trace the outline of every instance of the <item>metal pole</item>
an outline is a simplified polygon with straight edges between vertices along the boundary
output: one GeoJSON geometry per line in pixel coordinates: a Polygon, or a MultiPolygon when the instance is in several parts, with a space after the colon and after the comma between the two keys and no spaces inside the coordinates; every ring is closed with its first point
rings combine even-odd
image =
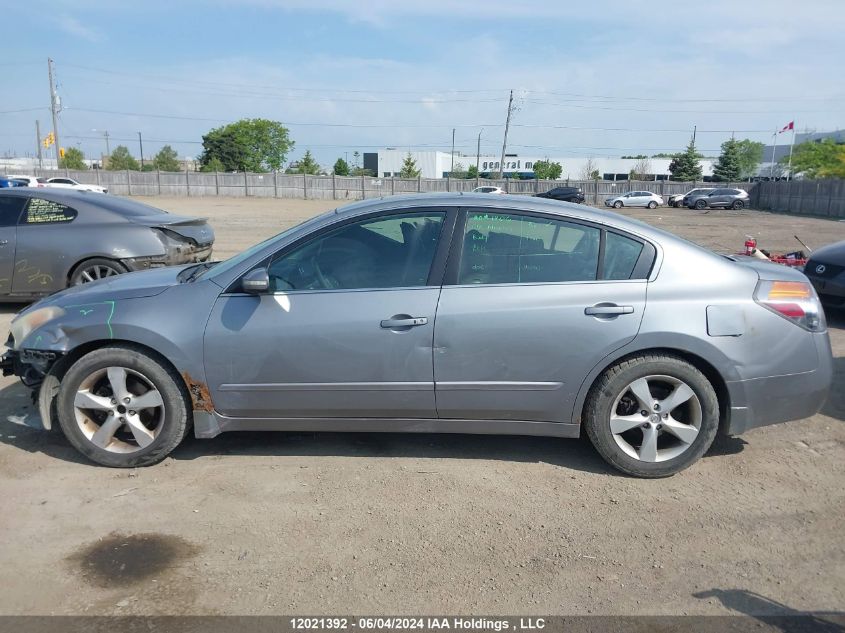
{"type": "Polygon", "coordinates": [[[507,113],[501,157],[499,173],[500,179],[503,175],[504,165],[504,161],[506,150],[507,139],[509,128],[509,126],[512,110],[513,92],[511,89],[510,93],[507,113]]]}
{"type": "Polygon", "coordinates": [[[477,147],[476,171],[476,186],[478,186],[479,173],[480,161],[480,144],[481,136],[483,132],[483,127],[478,134],[477,147]]]}
{"type": "Polygon", "coordinates": [[[792,127],[792,139],[791,141],[788,162],[788,172],[787,177],[788,181],[792,179],[791,168],[791,163],[794,145],[795,139],[795,131],[794,120],[793,118],[792,127]]]}
{"type": "Polygon", "coordinates": [[[775,151],[777,144],[777,130],[773,135],[773,140],[774,138],[772,149],[770,169],[770,179],[773,180],[774,178],[774,171],[775,151]]]}
{"type": "Polygon", "coordinates": [[[110,156],[109,134],[109,132],[108,131],[104,131],[104,136],[106,148],[106,156],[110,156]]]}
{"type": "Polygon", "coordinates": [[[303,193],[304,199],[307,199],[307,174],[303,172],[303,193]]]}
{"type": "Polygon", "coordinates": [[[274,170],[274,197],[278,199],[278,170],[274,170]]]}
{"type": "Polygon", "coordinates": [[[41,144],[40,126],[40,122],[36,119],[36,137],[37,155],[39,163],[39,169],[43,169],[43,162],[41,144]]]}
{"type": "Polygon", "coordinates": [[[335,200],[336,198],[336,175],[333,171],[332,176],[332,199],[335,200]]]}
{"type": "Polygon", "coordinates": [[[217,196],[221,195],[220,194],[219,183],[219,172],[216,171],[214,172],[215,176],[215,191],[217,196]]]}
{"type": "Polygon", "coordinates": [[[125,172],[127,180],[127,184],[128,194],[130,196],[132,195],[131,188],[131,172],[127,169],[125,172]]]}
{"type": "Polygon", "coordinates": [[[455,141],[455,128],[453,128],[452,133],[452,141],[451,156],[450,177],[454,170],[454,163],[455,141]]]}
{"type": "Polygon", "coordinates": [[[142,136],[140,131],[139,130],[138,134],[140,150],[140,157],[141,167],[143,171],[144,163],[144,156],[143,149],[142,136]]]}
{"type": "Polygon", "coordinates": [[[59,134],[57,122],[58,108],[58,99],[53,78],[53,60],[48,57],[48,75],[50,87],[51,101],[51,110],[56,157],[56,164],[57,170],[59,166],[58,162],[59,158],[60,144],[59,134]]]}
{"type": "Polygon", "coordinates": [[[157,188],[158,194],[160,197],[161,193],[161,179],[160,177],[161,173],[159,169],[156,170],[157,180],[157,188]]]}

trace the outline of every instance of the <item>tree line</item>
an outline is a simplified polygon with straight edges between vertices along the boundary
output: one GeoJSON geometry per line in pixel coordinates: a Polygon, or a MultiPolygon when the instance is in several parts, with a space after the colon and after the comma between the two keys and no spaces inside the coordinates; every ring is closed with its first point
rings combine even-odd
{"type": "MultiPolygon", "coordinates": [[[[198,159],[201,171],[218,172],[256,172],[281,171],[295,144],[288,129],[280,122],[256,118],[241,120],[212,129],[202,137],[203,152],[198,159]]],[[[791,166],[792,173],[807,178],[845,178],[845,145],[828,140],[803,142],[794,148],[791,166]]],[[[732,138],[723,143],[713,171],[713,180],[729,182],[746,180],[755,175],[763,157],[764,144],[748,139],[739,140],[732,138]]],[[[108,170],[180,171],[184,168],[178,159],[177,152],[167,144],[150,160],[141,165],[125,145],[119,145],[105,159],[103,167],[108,170]]],[[[656,154],[650,158],[671,158],[669,169],[672,180],[685,181],[703,180],[701,155],[692,139],[684,151],[673,154],[656,154]]],[[[353,164],[339,157],[329,173],[341,176],[376,176],[373,172],[358,165],[360,154],[353,152],[353,164]]],[[[316,175],[327,173],[314,158],[309,149],[302,158],[286,167],[285,172],[316,175]]],[[[534,162],[533,168],[536,179],[556,180],[562,177],[562,165],[547,159],[534,162]]],[[[637,160],[628,177],[634,179],[644,179],[653,176],[649,156],[639,154],[621,157],[637,160]]],[[[61,168],[82,170],[87,168],[82,151],[77,148],[68,148],[58,163],[61,168]]],[[[458,161],[449,173],[452,178],[475,179],[482,175],[474,164],[466,168],[458,161]]],[[[419,178],[420,170],[409,151],[398,173],[401,178],[419,178]]],[[[597,180],[601,177],[595,161],[588,158],[578,175],[581,180],[597,180]]],[[[779,161],[778,170],[782,174],[787,166],[788,157],[779,161]]],[[[513,173],[512,178],[519,178],[518,173],[513,173]]]]}

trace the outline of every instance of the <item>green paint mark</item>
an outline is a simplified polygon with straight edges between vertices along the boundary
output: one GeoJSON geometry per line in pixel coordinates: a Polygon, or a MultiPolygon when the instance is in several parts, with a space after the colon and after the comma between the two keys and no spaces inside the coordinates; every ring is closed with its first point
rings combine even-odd
{"type": "Polygon", "coordinates": [[[35,340],[33,344],[36,348],[43,337],[40,335],[38,335],[35,340]]]}
{"type": "Polygon", "coordinates": [[[69,305],[67,308],[78,308],[81,315],[86,316],[95,311],[95,310],[89,306],[96,306],[105,305],[109,306],[109,311],[106,320],[106,327],[108,328],[109,338],[114,339],[113,329],[111,323],[115,310],[116,301],[110,300],[101,302],[86,304],[69,305]]]}

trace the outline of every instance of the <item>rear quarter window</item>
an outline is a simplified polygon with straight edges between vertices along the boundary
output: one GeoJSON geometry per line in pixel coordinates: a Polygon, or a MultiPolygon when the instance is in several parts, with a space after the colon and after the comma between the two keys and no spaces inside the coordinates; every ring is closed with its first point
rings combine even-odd
{"type": "Polygon", "coordinates": [[[644,247],[642,243],[636,240],[608,231],[606,235],[604,258],[604,280],[621,280],[630,279],[644,247]]]}
{"type": "Polygon", "coordinates": [[[50,200],[39,198],[30,198],[20,222],[22,224],[45,224],[68,223],[74,220],[78,214],[76,210],[64,204],[50,200]]]}

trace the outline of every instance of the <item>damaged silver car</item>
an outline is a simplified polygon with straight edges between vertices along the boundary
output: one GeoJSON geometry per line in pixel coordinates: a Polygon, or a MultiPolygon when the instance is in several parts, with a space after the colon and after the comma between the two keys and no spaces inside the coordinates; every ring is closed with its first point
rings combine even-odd
{"type": "Polygon", "coordinates": [[[16,188],[0,191],[0,301],[21,302],[44,296],[65,288],[128,272],[188,263],[204,262],[211,256],[215,234],[204,218],[176,216],[137,201],[85,192],[42,189],[16,188]]]}
{"type": "Polygon", "coordinates": [[[665,477],[691,465],[707,451],[719,431],[735,435],[759,426],[812,416],[822,407],[831,384],[832,356],[824,315],[815,292],[803,273],[765,261],[723,257],[632,219],[574,204],[519,196],[417,194],[363,201],[323,214],[226,260],[119,276],[62,291],[22,312],[13,322],[2,367],[37,390],[42,422],[60,427],[71,444],[96,463],[117,467],[148,465],[163,460],[191,431],[201,439],[240,430],[472,433],[576,437],[585,431],[602,457],[619,470],[642,477],[665,477]]]}

